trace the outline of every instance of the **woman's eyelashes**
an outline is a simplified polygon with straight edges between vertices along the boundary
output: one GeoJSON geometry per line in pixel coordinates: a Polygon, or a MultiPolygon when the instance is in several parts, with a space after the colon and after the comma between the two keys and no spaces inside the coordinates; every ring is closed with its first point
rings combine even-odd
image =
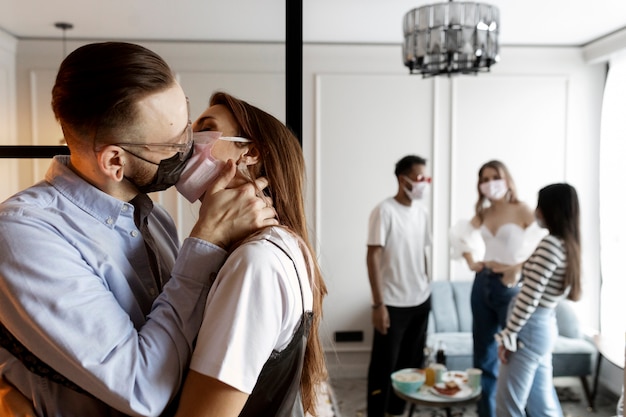
{"type": "Polygon", "coordinates": [[[206,120],[200,122],[198,126],[198,131],[219,131],[219,129],[215,122],[211,120],[208,120],[204,119],[206,120]]]}

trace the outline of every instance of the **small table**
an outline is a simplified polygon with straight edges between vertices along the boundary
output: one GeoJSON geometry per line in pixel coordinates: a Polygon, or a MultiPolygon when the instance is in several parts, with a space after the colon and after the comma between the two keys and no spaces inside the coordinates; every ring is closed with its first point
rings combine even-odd
{"type": "Polygon", "coordinates": [[[411,404],[409,413],[409,417],[412,416],[416,405],[420,405],[432,407],[438,407],[444,409],[447,417],[452,417],[451,407],[456,406],[463,406],[473,404],[480,398],[481,392],[481,388],[474,390],[467,396],[459,398],[435,395],[435,394],[431,392],[431,386],[423,385],[417,392],[409,394],[401,392],[394,387],[394,391],[397,396],[403,399],[411,404]]]}

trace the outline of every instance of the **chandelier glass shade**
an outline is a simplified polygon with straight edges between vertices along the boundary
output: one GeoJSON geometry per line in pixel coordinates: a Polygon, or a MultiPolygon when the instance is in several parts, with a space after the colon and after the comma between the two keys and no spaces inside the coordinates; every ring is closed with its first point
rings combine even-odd
{"type": "Polygon", "coordinates": [[[420,73],[425,77],[438,75],[471,74],[489,70],[491,66],[499,61],[499,8],[480,2],[449,2],[418,7],[407,12],[404,17],[404,32],[403,55],[404,63],[410,70],[411,74],[420,73]]]}

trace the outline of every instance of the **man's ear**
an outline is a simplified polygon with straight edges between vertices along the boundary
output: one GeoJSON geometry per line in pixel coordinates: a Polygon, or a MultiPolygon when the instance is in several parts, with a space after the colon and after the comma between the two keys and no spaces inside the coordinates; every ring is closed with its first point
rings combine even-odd
{"type": "Polygon", "coordinates": [[[124,178],[125,160],[125,152],[119,146],[113,145],[107,145],[97,152],[97,160],[99,169],[112,181],[119,182],[124,178]]]}

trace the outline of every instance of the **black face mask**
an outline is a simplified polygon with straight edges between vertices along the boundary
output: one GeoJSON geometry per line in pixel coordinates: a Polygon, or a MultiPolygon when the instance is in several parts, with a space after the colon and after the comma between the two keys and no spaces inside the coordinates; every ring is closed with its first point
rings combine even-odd
{"type": "MultiPolygon", "coordinates": [[[[158,168],[153,179],[150,183],[143,185],[137,185],[131,178],[126,178],[135,185],[139,191],[146,194],[152,192],[163,191],[177,183],[181,174],[185,167],[193,152],[190,152],[182,161],[178,153],[171,157],[163,160],[158,164],[158,168]]],[[[154,163],[126,150],[128,152],[140,159],[150,163],[154,163]]]]}

